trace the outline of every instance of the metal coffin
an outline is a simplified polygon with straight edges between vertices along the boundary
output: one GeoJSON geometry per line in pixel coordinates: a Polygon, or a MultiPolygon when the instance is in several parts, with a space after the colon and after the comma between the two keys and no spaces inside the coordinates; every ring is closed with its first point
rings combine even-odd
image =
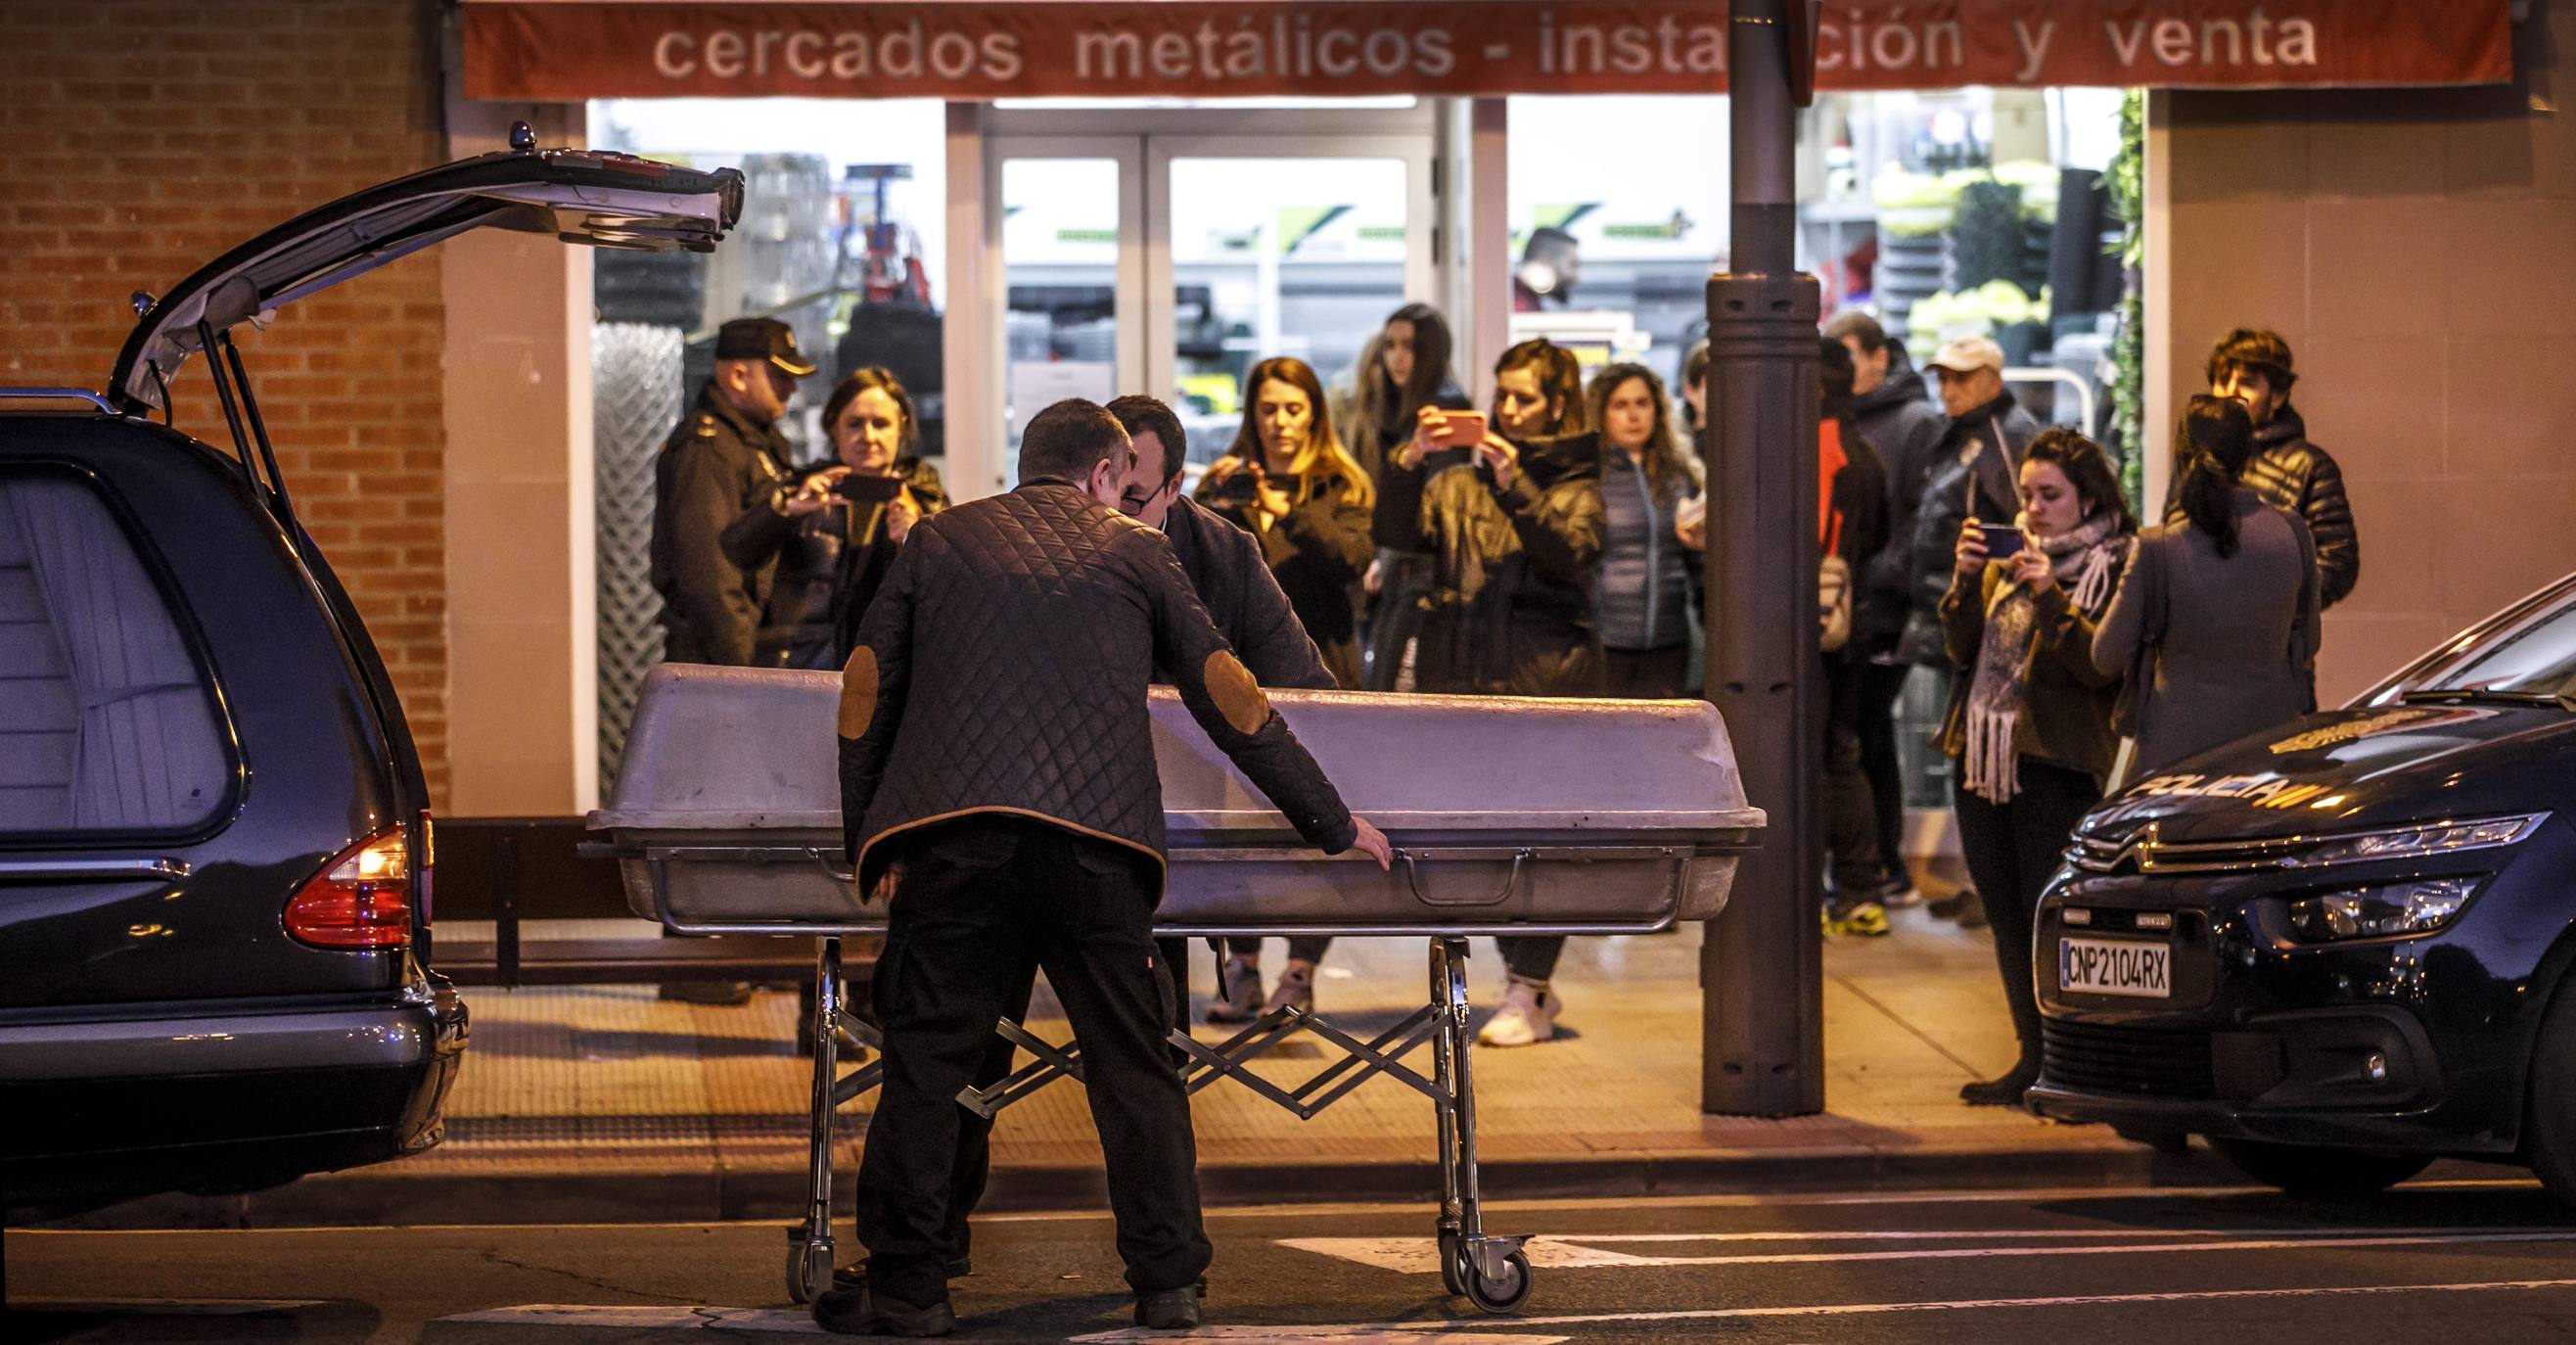
{"type": "MultiPolygon", "coordinates": [[[[1410,696],[1278,691],[1271,699],[1356,811],[1380,825],[1403,854],[1390,873],[1354,856],[1329,859],[1306,847],[1198,728],[1173,693],[1157,688],[1149,698],[1169,829],[1170,869],[1158,925],[1170,933],[1647,932],[1716,916],[1727,896],[1738,856],[1758,838],[1764,815],[1746,806],[1723,722],[1707,703],[1410,696]]],[[[821,673],[663,665],[648,675],[611,801],[589,819],[623,861],[630,903],[638,914],[693,932],[823,932],[880,926],[884,908],[858,902],[842,866],[835,741],[837,678],[821,673]]]]}

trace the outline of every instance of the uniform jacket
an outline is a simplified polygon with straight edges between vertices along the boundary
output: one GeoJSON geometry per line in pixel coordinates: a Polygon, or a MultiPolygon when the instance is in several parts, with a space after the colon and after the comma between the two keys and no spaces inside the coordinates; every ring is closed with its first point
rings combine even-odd
{"type": "MultiPolygon", "coordinates": [[[[783,512],[783,499],[796,483],[784,481],[763,506],[745,511],[721,536],[728,559],[747,570],[775,561],[776,572],[762,622],[755,638],[754,662],[761,666],[839,668],[847,659],[863,616],[900,548],[885,533],[883,504],[838,501],[818,512],[793,518],[783,512]]],[[[938,472],[914,456],[897,459],[893,467],[926,516],[944,509],[948,502],[938,472]]]]}
{"type": "Polygon", "coordinates": [[[669,631],[674,659],[733,666],[752,664],[755,634],[769,595],[776,559],[745,566],[728,555],[722,541],[725,530],[748,511],[766,507],[776,487],[785,481],[786,442],[773,425],[757,424],[723,400],[710,383],[668,439],[656,459],[656,505],[649,554],[649,580],[663,602],[661,621],[669,631]]]}
{"type": "Polygon", "coordinates": [[[1331,854],[1350,848],[1356,829],[1342,800],[1214,626],[1162,533],[1102,507],[1076,486],[1042,477],[1004,495],[961,505],[916,525],[861,628],[860,641],[844,671],[838,725],[845,838],[864,893],[890,863],[889,837],[964,815],[990,813],[1028,817],[1151,855],[1163,860],[1165,822],[1145,694],[1157,666],[1164,668],[1198,724],[1306,840],[1331,854]]]}
{"type": "Polygon", "coordinates": [[[1418,682],[1425,692],[1579,696],[1596,692],[1603,664],[1591,608],[1594,572],[1604,550],[1605,524],[1598,435],[1588,433],[1524,444],[1509,488],[1498,487],[1480,466],[1453,466],[1435,476],[1425,491],[1423,548],[1435,556],[1434,588],[1428,597],[1417,653],[1418,682]]]}
{"type": "MultiPolygon", "coordinates": [[[[2320,611],[2344,599],[2357,584],[2359,561],[2357,531],[2339,465],[2326,451],[2307,440],[2303,416],[2286,405],[2255,431],[2257,449],[2240,481],[2268,503],[2299,516],[2310,534],[2319,566],[2320,611]]],[[[2170,488],[2164,520],[2170,525],[2183,519],[2178,489],[2181,472],[2175,472],[2170,488]]]]}
{"type": "MultiPolygon", "coordinates": [[[[1209,512],[1255,535],[1263,557],[1340,687],[1359,685],[1358,621],[1359,583],[1372,557],[1371,512],[1344,478],[1329,474],[1290,486],[1292,510],[1265,529],[1255,529],[1248,508],[1208,503],[1209,512]]],[[[1205,503],[1213,488],[1203,482],[1199,498],[1205,503]]]]}
{"type": "Polygon", "coordinates": [[[1173,552],[1203,606],[1240,659],[1262,686],[1302,689],[1333,689],[1338,685],[1265,560],[1257,538],[1185,497],[1175,499],[1162,527],[1173,552]]]}

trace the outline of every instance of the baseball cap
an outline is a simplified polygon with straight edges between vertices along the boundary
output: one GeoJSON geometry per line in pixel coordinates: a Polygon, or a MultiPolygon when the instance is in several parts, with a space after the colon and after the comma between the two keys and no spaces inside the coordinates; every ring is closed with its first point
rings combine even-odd
{"type": "Polygon", "coordinates": [[[804,358],[797,349],[793,331],[787,324],[775,318],[736,318],[723,324],[718,333],[714,358],[721,360],[750,359],[767,361],[778,370],[799,378],[815,373],[818,367],[804,358]]]}
{"type": "Polygon", "coordinates": [[[1990,369],[2000,372],[2005,366],[2003,352],[1995,342],[1983,336],[1963,336],[1943,343],[1928,367],[1966,373],[1981,369],[1990,369]]]}

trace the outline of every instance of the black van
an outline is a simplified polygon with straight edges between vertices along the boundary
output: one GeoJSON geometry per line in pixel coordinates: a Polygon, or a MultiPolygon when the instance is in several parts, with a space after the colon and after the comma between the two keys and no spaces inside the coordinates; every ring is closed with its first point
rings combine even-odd
{"type": "Polygon", "coordinates": [[[2576,576],[2568,576],[2446,642],[2351,704],[2202,754],[2138,780],[2086,818],[2038,914],[2035,976],[2044,1020],[2044,1069],[2028,1103],[2048,1117],[2110,1123],[2139,1138],[2201,1134],[2258,1180],[2319,1197],[2375,1192],[2445,1155],[2529,1163],[2559,1197],[2576,1204],[2576,576]]]}
{"type": "Polygon", "coordinates": [[[7,1117],[4,1185],[12,1211],[57,1212],[160,1191],[239,1191],[425,1149],[441,1138],[441,1107],[466,1043],[466,1009],[446,980],[428,971],[434,841],[422,768],[388,675],[355,609],[295,514],[231,329],[236,325],[468,229],[491,226],[616,247],[710,249],[739,216],[742,178],[591,151],[538,151],[522,126],[512,149],[423,171],[315,209],[224,255],[142,310],[105,390],[0,388],[0,1116],[7,1117]],[[228,454],[168,428],[169,385],[189,355],[203,353],[233,440],[228,454]]]}

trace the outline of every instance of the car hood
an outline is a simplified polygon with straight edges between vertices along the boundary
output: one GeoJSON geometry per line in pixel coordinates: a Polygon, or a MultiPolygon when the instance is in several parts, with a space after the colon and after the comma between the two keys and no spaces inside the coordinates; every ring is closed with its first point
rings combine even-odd
{"type": "Polygon", "coordinates": [[[2152,822],[2167,843],[2268,839],[2439,820],[2576,807],[2576,714],[2553,707],[2415,703],[2315,714],[2139,778],[2087,818],[2081,834],[2116,843],[2152,822]]]}
{"type": "Polygon", "coordinates": [[[569,243],[657,250],[710,251],[739,218],[744,180],[733,168],[700,171],[616,153],[580,149],[536,150],[523,127],[514,134],[515,149],[457,161],[386,182],[306,212],[217,258],[141,309],[141,319],[120,354],[106,393],[120,408],[139,411],[166,407],[168,384],[188,355],[203,347],[207,334],[223,331],[469,229],[490,227],[554,235],[569,243]]]}

